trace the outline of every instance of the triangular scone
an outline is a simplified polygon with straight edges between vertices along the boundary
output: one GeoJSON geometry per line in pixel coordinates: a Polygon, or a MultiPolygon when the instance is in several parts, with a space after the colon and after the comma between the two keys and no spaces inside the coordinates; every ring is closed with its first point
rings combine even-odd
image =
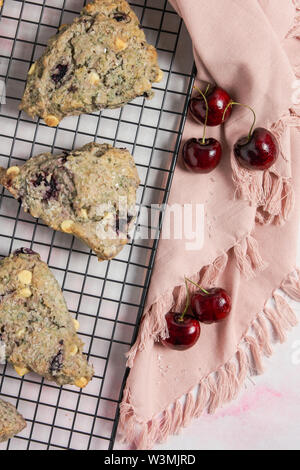
{"type": "Polygon", "coordinates": [[[69,313],[59,285],[47,265],[41,261],[39,255],[27,249],[20,249],[12,255],[0,261],[0,339],[4,343],[6,360],[13,365],[17,373],[22,376],[32,371],[60,385],[69,384],[84,388],[93,377],[93,368],[88,364],[86,356],[82,352],[83,344],[76,332],[76,326],[78,322],[72,319],[69,313]]]}
{"type": "Polygon", "coordinates": [[[26,427],[26,423],[22,416],[19,414],[14,406],[0,399],[0,442],[6,441],[22,431],[26,427]]]}
{"type": "Polygon", "coordinates": [[[152,97],[152,83],[161,81],[163,75],[157,63],[157,53],[154,47],[147,43],[144,32],[140,27],[138,19],[125,0],[96,0],[83,9],[80,16],[76,18],[71,25],[63,25],[56,36],[51,39],[46,50],[43,55],[29,70],[27,83],[21,106],[31,117],[39,116],[43,118],[48,126],[57,126],[60,120],[66,116],[92,112],[100,109],[120,107],[139,96],[152,97]]]}
{"type": "Polygon", "coordinates": [[[139,185],[138,173],[133,158],[126,149],[116,149],[106,144],[91,143],[78,150],[56,156],[49,154],[44,154],[31,158],[23,167],[12,167],[7,170],[0,169],[0,183],[8,189],[16,199],[20,200],[25,211],[30,213],[36,218],[40,217],[53,229],[71,233],[81,239],[96,253],[100,260],[110,259],[116,256],[128,241],[128,234],[134,222],[135,216],[136,192],[139,185]]]}

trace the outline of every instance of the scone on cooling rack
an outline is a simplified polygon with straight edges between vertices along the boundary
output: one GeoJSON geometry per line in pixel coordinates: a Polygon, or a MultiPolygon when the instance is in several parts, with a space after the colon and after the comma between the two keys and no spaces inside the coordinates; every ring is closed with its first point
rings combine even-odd
{"type": "Polygon", "coordinates": [[[22,101],[21,108],[32,117],[38,116],[43,118],[48,126],[57,126],[61,119],[67,116],[87,113],[106,108],[115,108],[120,107],[139,96],[152,97],[152,83],[161,81],[163,76],[157,62],[157,53],[155,48],[147,43],[144,33],[135,14],[125,0],[96,0],[84,8],[79,16],[69,25],[64,25],[59,29],[58,34],[51,39],[46,50],[40,59],[29,70],[26,88],[22,101]]]}
{"type": "Polygon", "coordinates": [[[26,423],[22,416],[19,414],[14,406],[0,399],[0,443],[6,441],[22,431],[26,427],[26,423]]]}
{"type": "Polygon", "coordinates": [[[71,318],[60,288],[56,280],[47,265],[41,260],[39,255],[27,249],[20,249],[10,256],[0,261],[0,338],[5,346],[5,358],[11,364],[20,376],[32,371],[59,385],[69,384],[84,388],[93,377],[93,367],[88,364],[86,356],[82,352],[83,344],[76,332],[77,322],[71,318]]]}
{"type": "Polygon", "coordinates": [[[48,153],[31,158],[21,167],[12,167],[6,170],[0,168],[0,182],[16,199],[20,200],[25,211],[30,212],[33,217],[42,218],[46,224],[55,230],[59,230],[77,236],[89,246],[96,254],[101,261],[113,258],[117,255],[128,241],[128,233],[131,229],[135,218],[136,191],[139,185],[139,178],[133,158],[126,149],[116,149],[107,144],[101,144],[91,143],[78,150],[63,153],[57,156],[48,153]]]}

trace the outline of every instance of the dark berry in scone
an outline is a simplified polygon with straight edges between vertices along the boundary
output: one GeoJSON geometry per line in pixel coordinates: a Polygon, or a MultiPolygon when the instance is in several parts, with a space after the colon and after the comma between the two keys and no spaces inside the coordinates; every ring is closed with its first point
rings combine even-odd
{"type": "Polygon", "coordinates": [[[69,313],[59,285],[47,265],[40,258],[39,254],[32,254],[22,250],[19,250],[10,256],[0,261],[0,338],[5,347],[5,359],[12,364],[17,373],[22,376],[32,371],[60,385],[69,384],[84,388],[93,377],[93,367],[88,364],[86,357],[82,352],[83,344],[77,334],[78,322],[72,319],[69,313]]]}
{"type": "Polygon", "coordinates": [[[19,414],[14,406],[0,399],[0,442],[3,442],[11,438],[22,431],[26,427],[26,423],[22,416],[19,414]]]}
{"type": "Polygon", "coordinates": [[[135,14],[125,0],[95,0],[83,9],[80,16],[74,19],[73,24],[61,26],[57,35],[50,40],[47,48],[42,56],[29,70],[27,83],[21,106],[31,117],[41,116],[49,126],[57,126],[60,120],[66,116],[92,112],[100,109],[120,107],[139,96],[152,97],[152,83],[161,81],[163,76],[157,62],[157,53],[155,48],[147,43],[144,33],[135,14]]]}
{"type": "Polygon", "coordinates": [[[63,153],[57,156],[49,154],[44,154],[31,158],[21,167],[12,167],[6,170],[0,168],[0,182],[16,199],[20,200],[25,211],[37,218],[42,218],[47,225],[54,229],[75,235],[85,242],[97,255],[100,260],[111,259],[117,255],[128,241],[128,234],[134,223],[135,217],[136,191],[139,185],[139,178],[133,158],[126,149],[116,149],[106,144],[91,143],[78,150],[63,153]]]}

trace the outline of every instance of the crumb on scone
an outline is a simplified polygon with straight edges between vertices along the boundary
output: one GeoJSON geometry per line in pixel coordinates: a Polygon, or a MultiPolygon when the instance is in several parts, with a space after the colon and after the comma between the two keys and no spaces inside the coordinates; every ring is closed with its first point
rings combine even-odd
{"type": "Polygon", "coordinates": [[[48,46],[41,58],[29,68],[27,83],[21,106],[31,117],[39,116],[43,118],[48,126],[57,126],[62,118],[66,116],[92,112],[100,109],[120,107],[139,96],[152,97],[152,84],[162,80],[163,74],[158,65],[156,49],[147,43],[145,35],[135,14],[125,0],[96,0],[86,6],[70,25],[62,25],[59,29],[57,35],[50,39],[48,46]]]}
{"type": "Polygon", "coordinates": [[[23,376],[32,371],[59,385],[70,384],[81,388],[87,385],[93,375],[93,368],[88,363],[86,357],[82,352],[83,344],[76,332],[76,325],[69,313],[59,285],[47,265],[41,260],[39,255],[23,247],[10,256],[0,261],[0,338],[5,347],[5,357],[19,375],[23,376]]]}
{"type": "Polygon", "coordinates": [[[26,427],[26,423],[22,416],[19,414],[14,406],[0,399],[0,443],[6,441],[22,431],[26,427]]]}
{"type": "Polygon", "coordinates": [[[94,251],[100,260],[107,260],[115,257],[128,242],[128,234],[134,224],[136,211],[136,192],[139,185],[139,178],[133,158],[126,149],[116,149],[107,144],[90,143],[80,149],[69,152],[64,152],[57,156],[48,153],[31,158],[21,167],[14,166],[6,170],[0,168],[0,182],[14,197],[22,202],[23,209],[34,217],[43,219],[46,224],[52,228],[78,237],[94,251]]]}

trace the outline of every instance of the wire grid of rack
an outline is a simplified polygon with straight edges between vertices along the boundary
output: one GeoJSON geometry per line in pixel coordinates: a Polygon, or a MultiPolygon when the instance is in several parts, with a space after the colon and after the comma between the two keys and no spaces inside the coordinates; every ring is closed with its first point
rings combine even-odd
{"type": "MultiPolygon", "coordinates": [[[[125,355],[136,335],[151,276],[162,220],[162,212],[158,210],[158,217],[153,225],[140,211],[132,240],[115,260],[98,263],[95,255],[80,242],[70,236],[52,231],[41,222],[24,213],[17,202],[5,191],[0,191],[0,255],[4,256],[21,246],[29,247],[40,253],[43,260],[47,262],[61,285],[70,311],[80,322],[80,334],[85,344],[85,350],[95,369],[95,377],[88,387],[80,391],[70,386],[61,388],[31,373],[20,379],[10,366],[6,365],[0,367],[0,396],[16,405],[27,421],[27,429],[6,444],[0,444],[0,449],[113,449],[118,423],[118,408],[126,378],[125,355]]],[[[192,88],[194,72],[191,50],[182,22],[166,0],[134,0],[131,4],[141,21],[149,41],[157,46],[161,68],[165,71],[164,81],[155,87],[155,98],[150,101],[137,99],[123,108],[64,119],[57,129],[48,128],[39,120],[34,122],[18,109],[29,67],[41,54],[47,42],[61,24],[70,22],[83,6],[84,0],[5,0],[0,16],[0,81],[5,83],[6,101],[0,108],[0,165],[6,167],[24,162],[27,158],[45,151],[58,152],[64,149],[79,147],[90,141],[108,142],[116,146],[126,146],[134,156],[141,180],[138,196],[138,206],[149,208],[151,204],[162,204],[167,201],[183,129],[189,96],[192,88]]]]}

